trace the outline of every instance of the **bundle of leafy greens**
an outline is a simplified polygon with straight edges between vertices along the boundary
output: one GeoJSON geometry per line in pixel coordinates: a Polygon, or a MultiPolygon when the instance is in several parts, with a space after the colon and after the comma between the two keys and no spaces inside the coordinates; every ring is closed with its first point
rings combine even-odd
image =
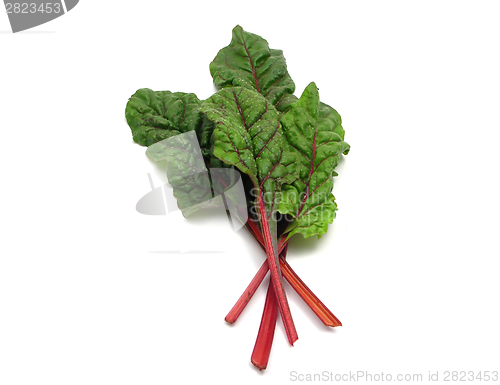
{"type": "Polygon", "coordinates": [[[147,154],[154,162],[167,161],[167,176],[183,214],[188,215],[195,210],[208,207],[224,207],[233,212],[260,244],[267,257],[254,278],[225,318],[230,324],[235,322],[269,271],[271,276],[260,327],[251,360],[261,370],[267,367],[279,311],[290,345],[294,343],[298,338],[283,285],[283,276],[325,325],[332,327],[341,326],[340,322],[295,273],[286,260],[289,239],[298,233],[307,238],[313,236],[321,237],[333,221],[337,207],[332,192],[334,171],[342,155],[346,155],[351,147],[345,142],[340,115],[331,107],[320,101],[316,83],[310,83],[299,98],[293,95],[296,87],[288,72],[282,50],[269,49],[267,41],[236,26],[233,30],[231,44],[220,50],[210,65],[210,72],[219,91],[203,102],[191,93],[139,89],[129,100],[126,107],[126,118],[135,142],[148,147],[147,154]],[[244,187],[244,194],[230,194],[231,188],[239,179],[244,187]],[[219,200],[212,198],[222,196],[219,200]]]}

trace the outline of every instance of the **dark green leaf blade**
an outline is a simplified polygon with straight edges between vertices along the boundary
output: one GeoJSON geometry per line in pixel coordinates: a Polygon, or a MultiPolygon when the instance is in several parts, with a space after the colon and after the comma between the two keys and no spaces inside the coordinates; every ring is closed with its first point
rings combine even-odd
{"type": "Polygon", "coordinates": [[[288,111],[293,103],[295,103],[298,99],[295,95],[289,94],[284,94],[282,97],[275,106],[275,107],[281,114],[282,115],[288,111]]]}
{"type": "Polygon", "coordinates": [[[128,101],[125,112],[126,119],[132,131],[134,141],[142,145],[148,146],[154,143],[181,133],[192,131],[197,131],[200,141],[203,137],[206,144],[209,146],[210,129],[214,129],[210,122],[204,123],[203,115],[199,110],[201,102],[194,94],[190,93],[163,91],[153,91],[147,88],[143,88],[138,90],[128,101]]]}
{"type": "Polygon", "coordinates": [[[292,94],[295,89],[295,85],[288,72],[282,50],[270,49],[266,40],[259,36],[245,31],[238,25],[233,29],[231,43],[220,51],[210,65],[210,71],[215,85],[218,89],[230,86],[250,88],[262,94],[275,106],[285,94],[292,94]]]}
{"type": "Polygon", "coordinates": [[[327,231],[328,226],[333,220],[335,216],[336,205],[332,194],[333,184],[332,176],[342,154],[347,154],[350,148],[344,140],[344,131],[341,125],[340,115],[332,108],[320,102],[318,90],[315,84],[311,83],[305,90],[300,99],[291,105],[289,110],[281,119],[283,130],[288,141],[299,152],[302,165],[299,178],[290,186],[283,186],[283,197],[278,210],[283,214],[290,214],[295,218],[295,222],[290,228],[289,237],[296,233],[301,233],[306,238],[315,235],[319,237],[327,231]]]}

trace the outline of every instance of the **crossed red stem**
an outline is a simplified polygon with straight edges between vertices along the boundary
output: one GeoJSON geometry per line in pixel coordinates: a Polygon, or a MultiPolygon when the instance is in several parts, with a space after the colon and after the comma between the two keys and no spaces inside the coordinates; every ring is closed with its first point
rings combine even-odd
{"type": "MultiPolygon", "coordinates": [[[[264,309],[259,330],[251,359],[252,363],[261,370],[266,369],[269,358],[272,345],[279,307],[273,288],[272,279],[269,283],[264,309]]],[[[319,299],[307,286],[300,278],[286,261],[286,255],[288,242],[282,239],[278,246],[280,255],[279,259],[280,269],[285,278],[303,300],[326,326],[334,327],[343,325],[338,319],[319,299]]],[[[248,303],[257,289],[261,284],[269,269],[268,261],[266,260],[261,266],[255,276],[226,317],[225,320],[230,323],[234,323],[248,303]]],[[[259,243],[261,247],[265,250],[264,242],[261,231],[254,222],[248,221],[246,227],[259,243]]]]}
{"type": "MultiPolygon", "coordinates": [[[[268,288],[264,309],[258,334],[251,359],[252,363],[261,370],[266,369],[273,341],[278,312],[280,307],[276,298],[276,292],[273,288],[273,280],[270,280],[268,288]]],[[[281,238],[278,243],[279,264],[281,272],[285,278],[298,294],[326,326],[334,327],[343,325],[334,315],[305,284],[285,260],[287,250],[288,242],[285,238],[281,238]]],[[[249,285],[228,314],[225,319],[229,323],[234,323],[248,303],[266,275],[269,269],[268,260],[266,259],[249,285]]],[[[255,222],[251,221],[247,221],[246,226],[249,231],[259,243],[259,244],[267,254],[264,237],[261,230],[255,222]]],[[[222,181],[223,185],[227,188],[227,185],[222,181]]]]}
{"type": "Polygon", "coordinates": [[[273,286],[281,317],[289,343],[293,346],[294,343],[298,338],[297,332],[293,321],[288,302],[283,286],[283,282],[280,263],[277,241],[276,228],[276,223],[274,223],[273,230],[270,229],[270,225],[266,214],[263,195],[261,193],[258,200],[259,205],[260,217],[262,225],[262,235],[264,239],[264,244],[267,256],[267,261],[270,272],[272,286],[273,286]]]}

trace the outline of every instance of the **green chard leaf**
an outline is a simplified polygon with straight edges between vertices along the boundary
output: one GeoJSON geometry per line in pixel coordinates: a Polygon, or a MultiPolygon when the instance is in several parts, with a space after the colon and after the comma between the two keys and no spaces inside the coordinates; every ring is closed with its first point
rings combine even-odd
{"type": "Polygon", "coordinates": [[[269,101],[256,91],[242,87],[234,87],[221,90],[204,102],[201,109],[216,124],[215,131],[214,155],[224,162],[235,166],[242,172],[248,174],[254,186],[254,194],[260,215],[260,221],[273,285],[288,339],[292,345],[298,338],[282,283],[277,242],[277,228],[276,213],[282,183],[291,183],[297,178],[299,169],[298,158],[295,149],[289,145],[283,135],[279,119],[279,114],[269,101]]]}
{"type": "Polygon", "coordinates": [[[209,120],[205,113],[203,115],[203,121],[200,127],[196,130],[199,142],[200,147],[204,158],[208,160],[208,159],[213,158],[212,153],[213,155],[212,143],[213,131],[215,126],[213,122],[209,120]]]}
{"type": "Polygon", "coordinates": [[[288,238],[297,233],[301,233],[305,238],[315,235],[319,237],[327,231],[328,225],[332,223],[337,207],[332,193],[334,170],[343,154],[347,154],[350,148],[344,140],[344,131],[341,124],[340,115],[332,108],[326,104],[320,103],[318,90],[315,84],[310,83],[298,101],[292,104],[281,120],[284,133],[289,143],[299,152],[302,165],[299,178],[293,183],[282,187],[282,200],[279,206],[279,213],[292,215],[296,219],[289,229],[288,238]]]}
{"type": "Polygon", "coordinates": [[[125,113],[126,119],[132,131],[134,141],[142,145],[147,146],[179,134],[191,131],[196,131],[202,150],[208,151],[210,144],[210,137],[213,130],[213,124],[204,118],[203,114],[199,110],[201,103],[194,93],[190,93],[163,91],[153,91],[147,88],[143,88],[138,90],[129,100],[127,104],[125,113]]]}
{"type": "Polygon", "coordinates": [[[270,49],[267,41],[259,36],[245,31],[238,25],[233,29],[231,43],[220,51],[210,65],[210,71],[216,88],[235,87],[245,87],[256,91],[264,95],[275,107],[288,94],[292,94],[295,89],[295,85],[288,72],[282,50],[270,49]]]}
{"type": "Polygon", "coordinates": [[[269,217],[274,210],[282,183],[292,183],[298,176],[298,155],[295,149],[290,146],[283,135],[279,119],[279,115],[275,108],[259,93],[243,87],[234,87],[221,90],[203,103],[201,109],[216,125],[214,132],[214,155],[226,164],[234,165],[242,172],[248,174],[255,187],[262,190],[266,197],[266,210],[269,217]]]}
{"type": "Polygon", "coordinates": [[[291,94],[284,94],[283,96],[275,106],[275,107],[281,114],[281,116],[289,110],[292,104],[296,102],[298,99],[295,95],[291,94]]]}

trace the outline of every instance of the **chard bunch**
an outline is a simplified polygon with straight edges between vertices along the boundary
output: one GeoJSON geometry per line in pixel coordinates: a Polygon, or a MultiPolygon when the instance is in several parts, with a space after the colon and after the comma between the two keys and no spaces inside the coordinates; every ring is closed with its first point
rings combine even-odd
{"type": "Polygon", "coordinates": [[[350,147],[345,141],[340,115],[331,107],[320,101],[318,89],[315,83],[309,83],[299,99],[294,95],[295,85],[288,72],[282,50],[269,49],[268,41],[237,26],[233,29],[231,44],[220,50],[210,65],[210,72],[218,92],[203,102],[191,93],[139,89],[129,100],[126,107],[126,119],[132,131],[134,141],[148,147],[147,154],[154,162],[167,161],[167,176],[179,206],[185,216],[196,210],[209,207],[224,207],[248,229],[265,252],[266,258],[254,278],[225,318],[230,324],[235,322],[269,271],[271,276],[261,322],[251,361],[261,370],[267,367],[279,311],[290,345],[294,343],[298,338],[283,284],[283,276],[325,325],[332,327],[341,326],[340,322],[295,273],[286,260],[288,241],[297,233],[307,238],[313,236],[321,237],[333,221],[337,207],[332,192],[334,171],[342,155],[349,152],[350,147]],[[238,183],[243,187],[239,189],[231,189],[238,183]]]}

